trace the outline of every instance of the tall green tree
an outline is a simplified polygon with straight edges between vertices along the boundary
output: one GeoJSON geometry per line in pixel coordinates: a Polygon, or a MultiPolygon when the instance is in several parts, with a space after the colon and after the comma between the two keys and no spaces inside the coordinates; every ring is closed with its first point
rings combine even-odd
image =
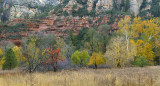
{"type": "Polygon", "coordinates": [[[113,6],[115,10],[118,10],[117,4],[117,0],[113,0],[113,6]]]}
{"type": "Polygon", "coordinates": [[[140,8],[140,10],[141,10],[147,6],[147,1],[145,0],[143,0],[142,4],[140,8]]]}
{"type": "Polygon", "coordinates": [[[130,0],[126,0],[125,8],[125,12],[127,12],[130,8],[130,0]]]}
{"type": "Polygon", "coordinates": [[[5,54],[5,58],[6,56],[5,61],[5,62],[2,67],[3,70],[9,69],[10,70],[16,67],[18,63],[16,56],[11,48],[7,50],[5,54]]]}
{"type": "Polygon", "coordinates": [[[125,0],[121,0],[120,10],[123,11],[124,11],[125,5],[125,0]]]}
{"type": "Polygon", "coordinates": [[[156,17],[160,17],[160,0],[152,0],[151,9],[150,11],[152,12],[150,13],[156,17]]]}

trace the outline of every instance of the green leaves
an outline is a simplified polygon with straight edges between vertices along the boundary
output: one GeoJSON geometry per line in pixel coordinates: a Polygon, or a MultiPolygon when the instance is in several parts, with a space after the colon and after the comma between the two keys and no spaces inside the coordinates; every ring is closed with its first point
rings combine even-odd
{"type": "Polygon", "coordinates": [[[148,66],[149,64],[148,60],[144,57],[138,57],[134,62],[133,60],[132,64],[140,67],[148,66]]]}
{"type": "Polygon", "coordinates": [[[2,67],[3,70],[9,69],[10,70],[16,67],[18,63],[16,56],[13,51],[12,49],[8,49],[6,52],[5,56],[6,58],[5,57],[5,62],[2,67]]]}
{"type": "Polygon", "coordinates": [[[75,51],[74,54],[71,55],[71,62],[76,65],[80,65],[80,67],[81,67],[87,64],[88,60],[90,56],[89,57],[88,51],[84,50],[82,51],[75,51]]]}

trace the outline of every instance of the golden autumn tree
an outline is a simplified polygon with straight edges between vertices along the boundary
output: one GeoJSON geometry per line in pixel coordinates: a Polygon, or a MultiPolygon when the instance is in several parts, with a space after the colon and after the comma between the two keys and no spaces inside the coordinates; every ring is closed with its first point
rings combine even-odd
{"type": "Polygon", "coordinates": [[[3,52],[1,48],[0,49],[0,67],[2,67],[2,65],[5,61],[5,57],[3,57],[3,52]]]}
{"type": "Polygon", "coordinates": [[[122,67],[126,65],[124,64],[129,64],[132,60],[133,62],[134,56],[136,56],[136,46],[133,40],[130,40],[130,45],[129,43],[128,47],[126,46],[127,42],[126,42],[124,37],[121,37],[119,36],[115,38],[112,38],[110,43],[109,47],[107,47],[105,55],[106,59],[107,57],[107,62],[111,64],[115,67],[122,67]]]}
{"type": "Polygon", "coordinates": [[[160,34],[160,21],[159,21],[160,19],[159,18],[155,18],[148,20],[144,20],[142,21],[140,17],[138,17],[134,19],[132,24],[132,28],[135,30],[133,34],[133,38],[138,40],[134,40],[138,42],[136,44],[137,46],[137,56],[141,57],[141,56],[146,58],[149,62],[151,64],[153,64],[153,60],[155,56],[154,55],[155,53],[153,51],[154,48],[159,46],[158,43],[159,45],[159,41],[156,40],[159,39],[160,35],[159,32],[160,34]]]}
{"type": "Polygon", "coordinates": [[[129,41],[131,38],[133,32],[131,28],[131,22],[132,24],[131,19],[131,17],[129,16],[125,16],[125,18],[119,21],[118,24],[118,25],[120,29],[118,32],[122,33],[125,37],[125,40],[127,44],[124,46],[127,46],[127,51],[129,47],[129,41]]]}
{"type": "Polygon", "coordinates": [[[136,46],[137,45],[137,55],[138,57],[142,57],[142,56],[145,57],[149,61],[150,64],[152,64],[153,62],[152,62],[153,61],[153,57],[154,57],[154,52],[152,51],[152,45],[151,44],[146,44],[146,45],[144,44],[144,41],[143,40],[137,40],[136,46]],[[145,46],[144,45],[145,45],[145,46]]]}
{"type": "Polygon", "coordinates": [[[121,20],[118,24],[119,28],[120,28],[120,32],[124,34],[125,36],[125,38],[127,42],[127,47],[129,43],[128,40],[128,39],[132,39],[136,42],[137,48],[137,56],[141,57],[145,57],[150,63],[151,64],[153,64],[154,53],[153,50],[154,48],[160,46],[159,43],[160,42],[156,40],[159,39],[160,35],[159,32],[160,34],[160,20],[159,18],[155,18],[148,20],[142,20],[141,17],[137,17],[133,19],[133,21],[130,20],[132,19],[128,16],[125,16],[125,18],[121,20]]]}
{"type": "Polygon", "coordinates": [[[106,58],[104,58],[104,56],[101,52],[97,53],[93,52],[95,53],[92,53],[92,56],[90,58],[90,63],[89,61],[88,65],[94,65],[97,70],[98,66],[98,65],[103,64],[107,63],[106,62],[106,58]]]}
{"type": "Polygon", "coordinates": [[[14,46],[12,49],[16,56],[19,63],[20,62],[26,60],[21,51],[21,48],[17,47],[19,46],[14,46]]]}

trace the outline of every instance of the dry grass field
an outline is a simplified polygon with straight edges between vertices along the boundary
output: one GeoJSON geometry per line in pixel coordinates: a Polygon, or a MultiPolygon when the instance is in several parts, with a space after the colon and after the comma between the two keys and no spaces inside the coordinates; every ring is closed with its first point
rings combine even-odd
{"type": "Polygon", "coordinates": [[[153,66],[155,67],[136,68],[130,68],[112,69],[96,69],[98,70],[93,69],[89,69],[73,70],[65,70],[57,72],[37,73],[27,74],[29,73],[24,73],[16,71],[0,71],[0,86],[160,86],[160,67],[158,66],[153,66]]]}

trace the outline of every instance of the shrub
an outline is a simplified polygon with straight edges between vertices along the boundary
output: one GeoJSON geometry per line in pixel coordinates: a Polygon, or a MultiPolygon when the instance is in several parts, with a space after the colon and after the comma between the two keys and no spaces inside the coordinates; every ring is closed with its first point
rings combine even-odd
{"type": "Polygon", "coordinates": [[[140,58],[136,58],[135,61],[132,62],[133,65],[141,67],[148,66],[149,64],[148,60],[144,57],[138,57],[140,58]]]}
{"type": "Polygon", "coordinates": [[[17,59],[12,49],[11,48],[7,50],[5,55],[6,59],[5,57],[5,62],[2,67],[3,70],[9,69],[10,70],[16,67],[18,63],[17,59]]]}
{"type": "Polygon", "coordinates": [[[87,64],[87,62],[90,57],[88,53],[88,51],[84,50],[82,51],[75,51],[74,54],[71,55],[71,60],[73,64],[80,65],[80,67],[81,67],[87,64]]]}

